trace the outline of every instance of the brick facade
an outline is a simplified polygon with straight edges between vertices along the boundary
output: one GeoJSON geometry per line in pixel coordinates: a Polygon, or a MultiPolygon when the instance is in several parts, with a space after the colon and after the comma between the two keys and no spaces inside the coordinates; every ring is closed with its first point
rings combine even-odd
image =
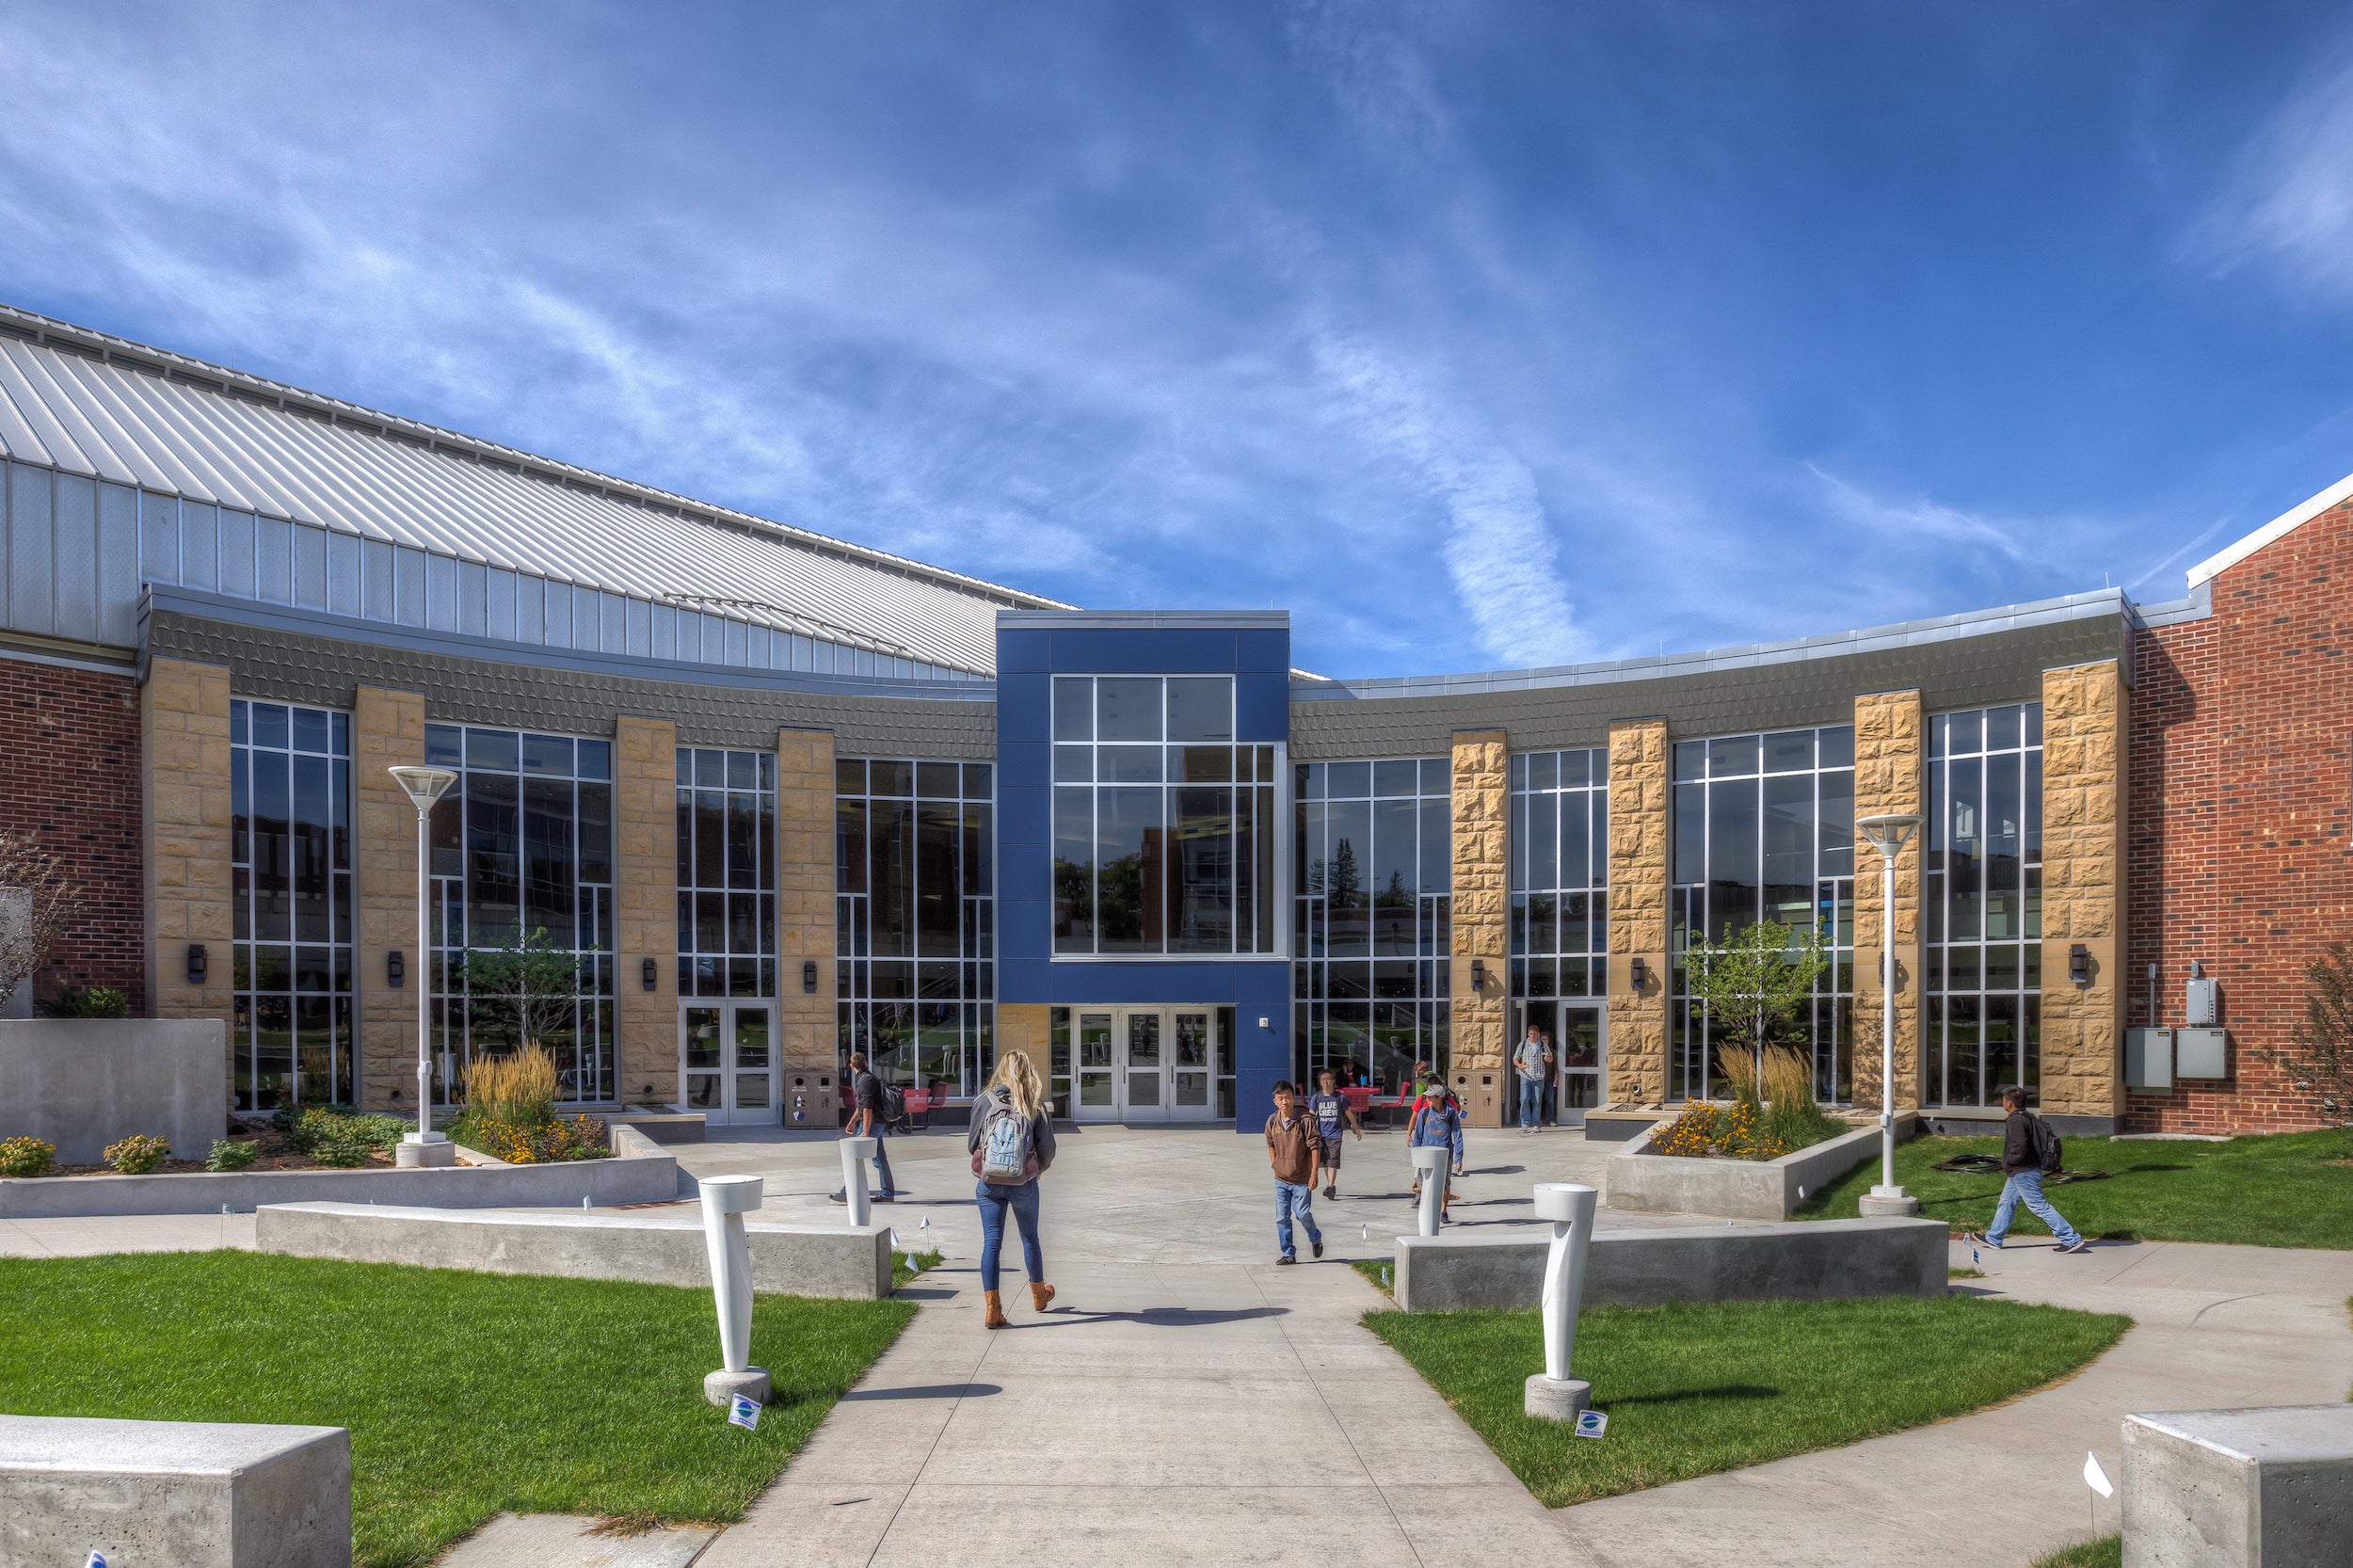
{"type": "MultiPolygon", "coordinates": [[[[134,1016],[144,1016],[147,1000],[141,858],[142,781],[139,695],[129,671],[115,675],[0,656],[0,830],[29,836],[60,859],[82,893],[78,916],[64,943],[31,981],[34,998],[46,1000],[64,986],[109,986],[124,993],[134,1016]]],[[[229,958],[225,945],[215,961],[225,975],[229,958]]]]}
{"type": "Polygon", "coordinates": [[[2130,1094],[2126,1116],[2130,1129],[2254,1133],[2321,1125],[2315,1097],[2263,1054],[2285,1047],[2303,1008],[2303,968],[2326,942],[2353,936],[2353,841],[2348,841],[2348,791],[2353,788],[2353,709],[2347,706],[2348,584],[2353,584],[2353,502],[2317,516],[2213,578],[2211,616],[2141,631],[2131,724],[2128,958],[2123,1012],[2132,1026],[2149,1023],[2146,965],[2158,964],[2157,1024],[2179,1027],[2193,959],[2220,983],[2232,1080],[2177,1086],[2170,1095],[2130,1094]]]}

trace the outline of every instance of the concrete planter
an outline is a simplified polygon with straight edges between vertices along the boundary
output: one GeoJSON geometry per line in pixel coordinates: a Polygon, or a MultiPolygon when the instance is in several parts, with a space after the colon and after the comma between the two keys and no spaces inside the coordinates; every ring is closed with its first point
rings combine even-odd
{"type": "MultiPolygon", "coordinates": [[[[1809,1195],[1878,1153],[1880,1134],[1876,1126],[1859,1128],[1768,1162],[1648,1154],[1657,1128],[1609,1160],[1606,1181],[1607,1203],[1612,1209],[1636,1212],[1684,1213],[1764,1221],[1784,1221],[1799,1207],[1801,1188],[1809,1195]]],[[[1910,1137],[1917,1118],[1908,1112],[1898,1116],[1897,1138],[1910,1137]]]]}
{"type": "Polygon", "coordinates": [[[59,1163],[96,1163],[106,1145],[136,1133],[167,1137],[176,1158],[201,1160],[227,1129],[228,1075],[226,1023],[216,1020],[74,1019],[0,1020],[0,1138],[30,1135],[55,1144],[59,1163]]]}

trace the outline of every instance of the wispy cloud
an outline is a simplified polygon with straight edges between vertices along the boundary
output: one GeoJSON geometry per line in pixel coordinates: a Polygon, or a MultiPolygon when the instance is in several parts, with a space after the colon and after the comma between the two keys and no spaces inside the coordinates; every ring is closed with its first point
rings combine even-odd
{"type": "Polygon", "coordinates": [[[2298,284],[2340,300],[2353,296],[2353,48],[2339,47],[2309,72],[2233,160],[2222,188],[2188,227],[2185,240],[2190,255],[2224,273],[2256,262],[2275,264],[2298,284]]]}
{"type": "Polygon", "coordinates": [[[1820,487],[1820,494],[1833,515],[1891,543],[1915,547],[1929,540],[1983,546],[2022,566],[2030,559],[2025,527],[2018,522],[1998,520],[1922,498],[1892,499],[1879,496],[1808,461],[1804,466],[1820,487]]]}

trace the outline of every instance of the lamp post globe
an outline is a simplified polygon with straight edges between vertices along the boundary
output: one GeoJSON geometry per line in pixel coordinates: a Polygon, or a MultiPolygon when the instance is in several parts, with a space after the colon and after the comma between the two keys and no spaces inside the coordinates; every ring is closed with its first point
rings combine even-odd
{"type": "Polygon", "coordinates": [[[420,1145],[445,1143],[445,1136],[433,1130],[430,1122],[429,997],[428,852],[429,814],[436,802],[456,782],[457,775],[451,769],[422,766],[393,766],[388,770],[417,808],[417,886],[418,929],[416,971],[418,975],[417,1046],[418,1130],[404,1136],[404,1142],[420,1145]]]}
{"type": "Polygon", "coordinates": [[[1918,813],[1885,813],[1857,819],[1855,832],[1880,855],[1882,870],[1881,968],[1882,1070],[1881,1180],[1861,1202],[1865,1214],[1895,1215],[1918,1212],[1918,1202],[1905,1193],[1896,1178],[1894,1167],[1896,1099],[1894,1079],[1895,989],[1894,915],[1896,860],[1925,819],[1918,813]]]}

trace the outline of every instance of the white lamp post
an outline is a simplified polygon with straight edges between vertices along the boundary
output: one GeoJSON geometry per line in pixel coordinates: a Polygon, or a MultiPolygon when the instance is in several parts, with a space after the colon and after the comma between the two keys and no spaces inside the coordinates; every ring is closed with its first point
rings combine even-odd
{"type": "Polygon", "coordinates": [[[1924,820],[1919,813],[1892,813],[1858,819],[1856,832],[1879,853],[1882,865],[1882,928],[1881,985],[1882,1000],[1882,1111],[1881,1119],[1882,1171],[1881,1183],[1860,1200],[1860,1209],[1866,1217],[1918,1214],[1919,1201],[1906,1194],[1894,1175],[1896,1091],[1894,1087],[1895,978],[1894,931],[1895,869],[1897,857],[1924,820]]]}
{"type": "Polygon", "coordinates": [[[434,1145],[447,1145],[446,1136],[432,1129],[430,1120],[429,1007],[430,983],[428,904],[429,887],[428,861],[429,814],[435,803],[456,782],[456,773],[445,768],[397,766],[388,769],[417,808],[418,934],[415,968],[418,1001],[418,1129],[404,1136],[403,1144],[414,1150],[407,1163],[425,1164],[448,1162],[425,1152],[434,1145]]]}

